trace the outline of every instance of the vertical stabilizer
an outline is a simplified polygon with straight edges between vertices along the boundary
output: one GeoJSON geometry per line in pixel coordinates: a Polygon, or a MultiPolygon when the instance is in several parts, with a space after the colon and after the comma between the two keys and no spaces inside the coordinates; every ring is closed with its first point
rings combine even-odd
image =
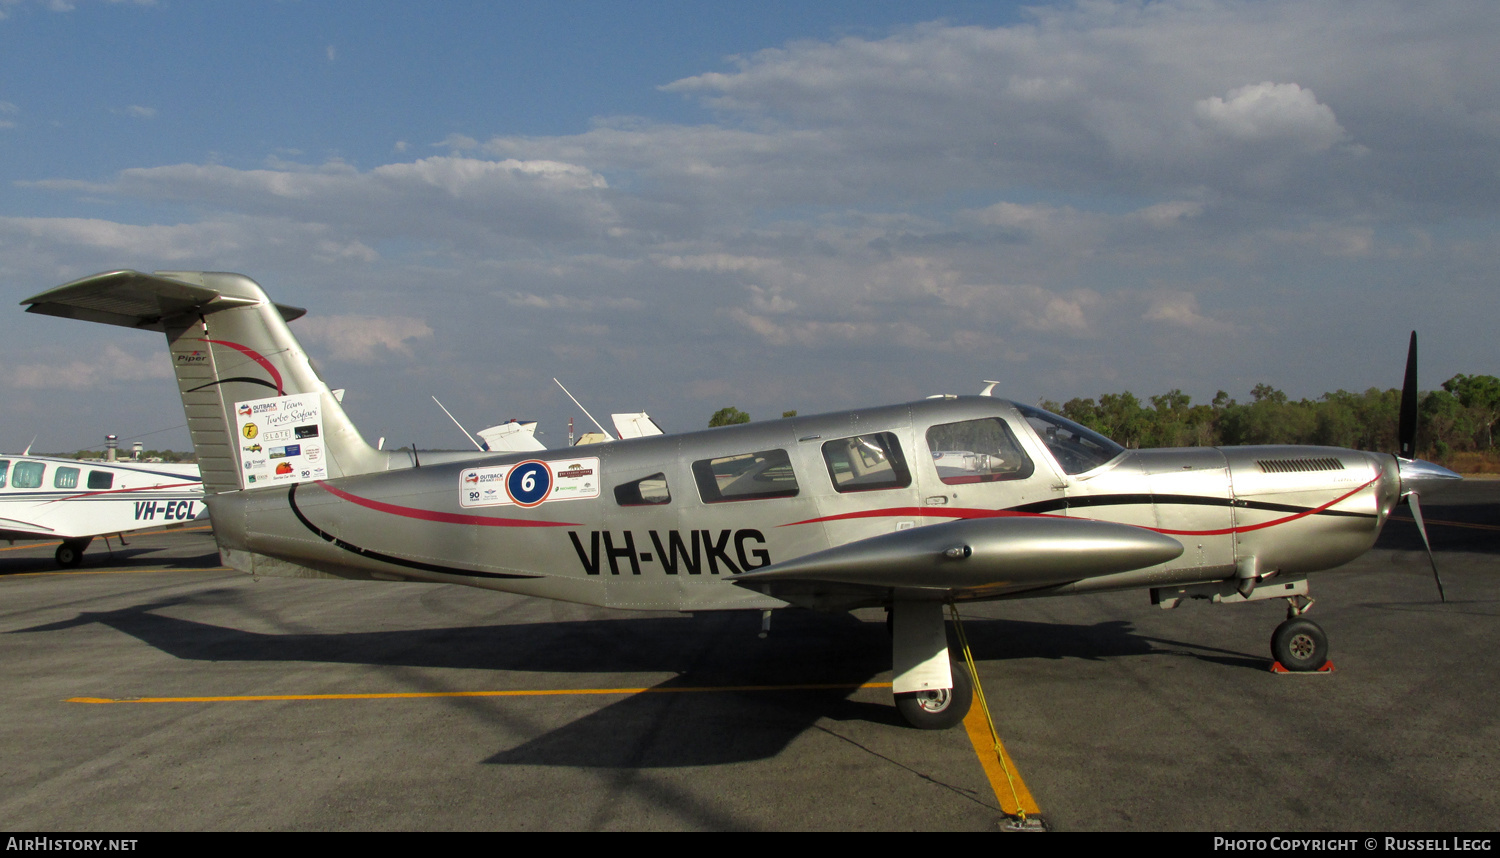
{"type": "MultiPolygon", "coordinates": [[[[245,472],[264,465],[274,448],[285,455],[290,446],[305,447],[319,459],[320,478],[344,476],[386,469],[386,457],[368,445],[360,436],[286,324],[304,313],[301,309],[274,305],[254,281],[240,274],[216,272],[156,272],[115,271],[84,278],[25,300],[28,311],[163,332],[167,337],[171,358],[206,492],[211,494],[257,487],[243,483],[245,472]],[[301,394],[312,394],[321,423],[314,436],[290,439],[311,443],[297,444],[247,436],[236,418],[237,404],[301,394]]],[[[292,472],[277,482],[300,481],[292,472]]]]}

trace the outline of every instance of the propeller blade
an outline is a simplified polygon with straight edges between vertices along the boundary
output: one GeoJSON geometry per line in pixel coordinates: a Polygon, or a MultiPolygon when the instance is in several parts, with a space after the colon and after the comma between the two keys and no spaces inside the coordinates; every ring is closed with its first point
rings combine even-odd
{"type": "Polygon", "coordinates": [[[1417,365],[1417,335],[1414,330],[1411,334],[1403,386],[1401,394],[1398,433],[1399,456],[1406,459],[1416,459],[1415,444],[1418,418],[1417,365]]]}
{"type": "Polygon", "coordinates": [[[1426,548],[1440,595],[1440,600],[1446,602],[1445,594],[1432,549],[1426,532],[1425,525],[1421,512],[1417,492],[1410,492],[1405,498],[1411,510],[1413,517],[1426,548]]]}

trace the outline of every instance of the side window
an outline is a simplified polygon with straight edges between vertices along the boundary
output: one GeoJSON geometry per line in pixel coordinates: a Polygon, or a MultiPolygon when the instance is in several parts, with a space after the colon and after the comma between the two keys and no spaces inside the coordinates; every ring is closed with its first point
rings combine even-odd
{"type": "Polygon", "coordinates": [[[15,464],[12,474],[12,487],[17,488],[36,488],[41,486],[45,469],[45,463],[26,461],[20,461],[15,464]]]}
{"type": "Polygon", "coordinates": [[[111,472],[104,472],[91,470],[88,475],[87,486],[90,489],[108,489],[112,487],[114,474],[111,472]]]}
{"type": "Polygon", "coordinates": [[[10,464],[10,460],[0,460],[0,488],[4,488],[6,484],[10,464]]]}
{"type": "Polygon", "coordinates": [[[822,453],[835,489],[842,493],[907,487],[912,481],[897,439],[893,433],[883,432],[830,441],[822,444],[822,453]]]}
{"type": "Polygon", "coordinates": [[[614,490],[616,501],[621,506],[637,506],[666,504],[670,502],[671,498],[664,473],[658,473],[616,486],[614,490]]]}
{"type": "Polygon", "coordinates": [[[77,488],[80,469],[75,467],[60,466],[55,469],[54,478],[54,487],[64,489],[77,488]]]}
{"type": "Polygon", "coordinates": [[[1034,464],[1021,449],[1008,425],[997,417],[932,426],[927,433],[927,440],[940,480],[952,485],[982,482],[1023,479],[1033,474],[1034,464]]]}
{"type": "Polygon", "coordinates": [[[711,503],[796,496],[799,490],[788,454],[783,450],[769,450],[693,462],[692,468],[700,496],[705,503],[711,503]]]}

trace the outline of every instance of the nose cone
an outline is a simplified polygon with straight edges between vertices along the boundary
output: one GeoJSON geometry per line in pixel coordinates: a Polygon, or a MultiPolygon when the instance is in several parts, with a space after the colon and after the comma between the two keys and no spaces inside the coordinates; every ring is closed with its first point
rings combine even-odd
{"type": "Polygon", "coordinates": [[[1438,465],[1420,459],[1398,459],[1401,485],[1401,492],[1403,496],[1414,492],[1423,495],[1446,484],[1463,479],[1461,475],[1438,465]]]}

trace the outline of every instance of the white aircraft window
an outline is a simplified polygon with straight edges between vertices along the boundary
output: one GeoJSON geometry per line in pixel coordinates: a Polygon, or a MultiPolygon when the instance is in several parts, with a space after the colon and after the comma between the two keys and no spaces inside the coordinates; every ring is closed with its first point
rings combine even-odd
{"type": "Polygon", "coordinates": [[[1073,475],[1084,473],[1105,464],[1125,452],[1125,448],[1101,434],[1051,412],[1013,402],[1032,427],[1066,474],[1073,475]]]}
{"type": "Polygon", "coordinates": [[[885,432],[829,441],[822,445],[822,453],[835,489],[841,493],[909,487],[911,479],[897,439],[892,433],[885,432]]]}
{"type": "Polygon", "coordinates": [[[1035,470],[1032,461],[1021,449],[1010,427],[997,417],[932,426],[927,433],[927,442],[941,481],[952,485],[971,483],[1024,479],[1035,470]]]}
{"type": "Polygon", "coordinates": [[[785,450],[769,450],[693,462],[692,468],[702,501],[709,503],[796,496],[800,490],[788,456],[785,450]]]}
{"type": "Polygon", "coordinates": [[[54,473],[54,488],[70,489],[77,488],[80,469],[73,467],[59,466],[54,473]]]}
{"type": "Polygon", "coordinates": [[[617,486],[614,490],[617,503],[622,506],[634,506],[668,504],[671,499],[670,493],[664,473],[658,473],[617,486]]]}
{"type": "Polygon", "coordinates": [[[45,463],[26,461],[20,461],[15,463],[12,474],[12,488],[36,488],[42,485],[45,468],[45,463]]]}
{"type": "Polygon", "coordinates": [[[10,464],[10,460],[0,460],[0,488],[4,488],[6,484],[6,477],[7,479],[10,464]]]}
{"type": "Polygon", "coordinates": [[[114,474],[111,472],[105,472],[90,470],[86,486],[90,489],[108,489],[112,487],[114,474]]]}

